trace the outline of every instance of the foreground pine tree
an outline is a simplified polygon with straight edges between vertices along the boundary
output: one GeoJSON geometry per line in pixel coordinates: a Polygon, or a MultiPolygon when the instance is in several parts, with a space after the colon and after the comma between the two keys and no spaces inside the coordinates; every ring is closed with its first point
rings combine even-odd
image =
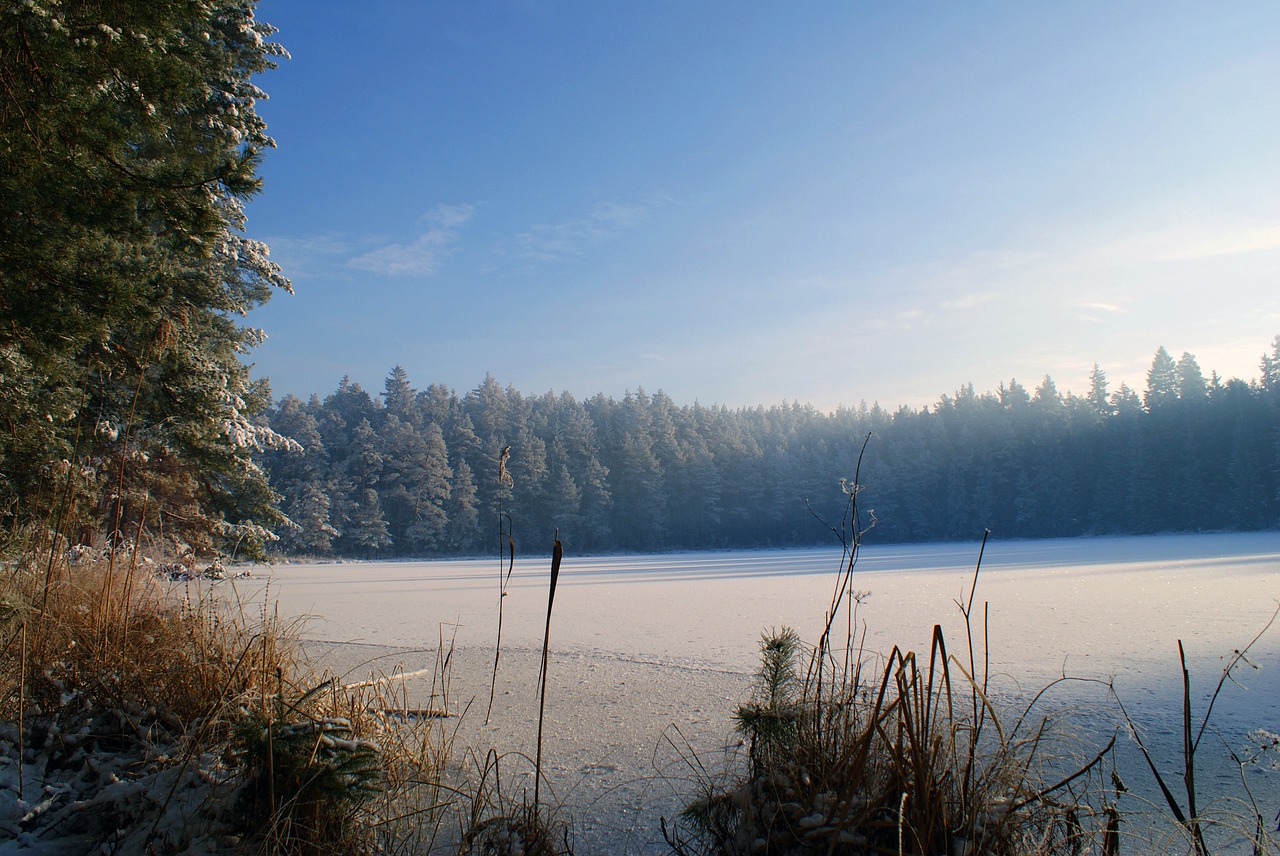
{"type": "Polygon", "coordinates": [[[197,547],[257,546],[281,518],[271,510],[272,493],[249,453],[276,437],[253,422],[268,392],[250,379],[242,357],[261,337],[238,319],[289,283],[267,256],[267,247],[244,236],[243,202],[259,188],[259,154],[273,144],[254,105],[264,94],[250,80],[284,54],[247,0],[215,0],[142,3],[29,1],[0,9],[0,318],[0,521],[5,529],[34,520],[48,523],[73,536],[103,530],[117,538],[145,530],[175,536],[197,547]]]}

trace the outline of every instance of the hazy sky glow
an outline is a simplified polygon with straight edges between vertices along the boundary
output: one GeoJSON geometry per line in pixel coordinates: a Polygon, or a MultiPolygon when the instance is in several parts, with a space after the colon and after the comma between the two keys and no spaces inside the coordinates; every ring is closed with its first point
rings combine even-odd
{"type": "Polygon", "coordinates": [[[1048,372],[1061,390],[1085,391],[1092,363],[1141,390],[1156,345],[1195,354],[1205,372],[1252,378],[1280,319],[1280,3],[814,4],[521,2],[262,0],[259,13],[294,57],[261,81],[272,98],[260,106],[279,145],[264,162],[264,193],[249,206],[250,234],[267,241],[296,287],[249,318],[270,337],[252,356],[277,395],[331,392],[344,374],[375,392],[397,362],[419,388],[438,381],[465,392],[489,373],[527,394],[566,389],[578,397],[662,388],[679,403],[750,405],[799,400],[826,409],[863,400],[920,406],[970,381],[982,392],[1013,376],[1031,388],[1048,372]]]}

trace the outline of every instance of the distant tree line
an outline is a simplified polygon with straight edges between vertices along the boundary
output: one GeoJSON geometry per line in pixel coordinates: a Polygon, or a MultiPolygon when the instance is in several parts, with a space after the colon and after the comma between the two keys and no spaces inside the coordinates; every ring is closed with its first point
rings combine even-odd
{"type": "Polygon", "coordinates": [[[527,396],[489,376],[463,396],[437,383],[415,391],[403,367],[393,368],[378,398],[346,378],[327,399],[284,397],[268,414],[270,429],[296,441],[304,451],[268,450],[262,460],[292,526],[281,529],[278,550],[291,554],[393,557],[475,553],[497,548],[499,515],[509,515],[522,550],[548,546],[555,528],[568,548],[579,552],[794,546],[831,543],[846,503],[840,480],[850,481],[863,439],[870,434],[860,473],[860,508],[875,515],[868,541],[892,542],[973,538],[987,527],[1005,538],[1252,529],[1276,526],[1280,519],[1280,342],[1277,336],[1256,380],[1206,378],[1190,353],[1175,361],[1162,346],[1156,352],[1142,394],[1124,384],[1114,391],[1096,364],[1086,394],[1060,394],[1048,375],[1031,391],[1013,379],[993,392],[977,393],[971,383],[921,409],[858,406],[825,413],[799,403],[749,408],[676,404],[662,392],[577,400],[567,393],[527,396]],[[508,478],[499,479],[499,459],[509,446],[508,478]]]}

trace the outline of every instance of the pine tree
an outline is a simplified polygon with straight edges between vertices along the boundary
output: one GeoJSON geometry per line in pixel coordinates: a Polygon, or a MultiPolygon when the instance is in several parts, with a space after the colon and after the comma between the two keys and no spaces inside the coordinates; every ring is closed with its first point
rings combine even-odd
{"type": "Polygon", "coordinates": [[[554,528],[547,519],[545,503],[548,484],[547,456],[545,443],[526,427],[521,427],[512,446],[509,470],[514,482],[512,511],[520,517],[522,530],[530,535],[554,528]]]}
{"type": "Polygon", "coordinates": [[[49,488],[57,471],[85,476],[74,492],[81,524],[120,530],[126,518],[180,535],[197,546],[260,547],[279,518],[266,479],[250,455],[279,438],[253,418],[268,404],[265,384],[253,382],[240,358],[260,340],[260,333],[234,320],[289,285],[260,243],[245,238],[243,204],[260,187],[256,172],[262,151],[273,145],[254,106],[264,95],[253,81],[284,54],[247,0],[183,0],[161,3],[67,3],[33,0],[0,9],[0,152],[0,383],[0,505],[5,525],[43,519],[64,494],[49,488]]]}
{"type": "Polygon", "coordinates": [[[1007,387],[1002,382],[998,390],[999,399],[1002,405],[1007,411],[1016,412],[1025,409],[1030,403],[1031,399],[1026,389],[1016,379],[1012,379],[1007,387]]]}
{"type": "MultiPolygon", "coordinates": [[[[380,422],[382,417],[377,404],[370,394],[358,384],[345,375],[340,382],[338,389],[324,401],[325,411],[330,416],[328,424],[338,430],[337,434],[324,434],[324,440],[331,449],[350,446],[352,442],[352,432],[361,421],[368,422],[371,426],[380,422]]],[[[322,432],[326,426],[322,422],[322,432]]]]}
{"type": "Polygon", "coordinates": [[[303,403],[294,396],[286,396],[271,415],[270,423],[273,430],[298,444],[299,450],[278,450],[268,453],[265,458],[272,486],[283,498],[281,510],[292,524],[280,528],[280,547],[284,552],[317,555],[327,554],[331,548],[331,539],[338,534],[330,519],[331,503],[326,483],[329,466],[328,457],[315,418],[303,403]]]}
{"type": "Polygon", "coordinates": [[[1197,403],[1202,402],[1207,398],[1208,392],[1206,381],[1194,356],[1184,351],[1176,365],[1176,387],[1179,400],[1186,403],[1197,403]]]}
{"type": "MultiPolygon", "coordinates": [[[[723,484],[713,456],[703,442],[699,447],[690,448],[683,458],[681,466],[667,476],[671,486],[669,501],[669,514],[676,543],[688,547],[703,547],[716,546],[720,543],[719,531],[723,514],[721,503],[723,484]]],[[[783,483],[784,492],[795,493],[798,487],[794,478],[783,483]]]]}
{"type": "Polygon", "coordinates": [[[1105,416],[1110,414],[1112,410],[1108,400],[1108,382],[1104,371],[1100,367],[1095,361],[1090,376],[1090,388],[1086,398],[1090,410],[1097,416],[1105,416]]]}
{"type": "Polygon", "coordinates": [[[1046,374],[1040,385],[1036,388],[1033,403],[1038,410],[1051,412],[1059,410],[1063,407],[1062,397],[1057,390],[1056,385],[1050,376],[1046,374]]]}
{"type": "Polygon", "coordinates": [[[352,434],[351,452],[344,461],[344,468],[356,491],[360,492],[377,486],[384,472],[385,460],[381,450],[381,441],[373,429],[368,419],[361,419],[352,434]]]}
{"type": "Polygon", "coordinates": [[[385,381],[383,399],[384,410],[387,414],[395,416],[401,420],[417,427],[415,417],[416,410],[415,405],[416,391],[411,388],[407,373],[403,367],[397,364],[391,371],[385,381]]]}
{"type": "Polygon", "coordinates": [[[609,470],[597,459],[593,457],[588,460],[578,483],[580,494],[579,512],[580,532],[577,540],[585,547],[601,548],[612,544],[612,532],[610,521],[613,499],[609,482],[609,470]]]}
{"type": "Polygon", "coordinates": [[[1136,392],[1124,382],[1112,395],[1110,401],[1112,411],[1118,416],[1130,416],[1141,412],[1142,403],[1136,392]]]}
{"type": "Polygon", "coordinates": [[[378,435],[378,446],[383,462],[378,489],[396,554],[416,553],[421,546],[410,533],[418,514],[419,494],[426,479],[426,466],[427,448],[423,437],[408,422],[402,421],[396,414],[387,414],[378,435]]]}
{"type": "Polygon", "coordinates": [[[464,404],[477,433],[486,444],[486,448],[493,447],[491,451],[496,452],[502,445],[506,445],[511,434],[508,422],[508,398],[494,377],[487,373],[484,381],[474,390],[468,393],[464,399],[464,404]]]}
{"type": "Polygon", "coordinates": [[[415,550],[438,551],[446,548],[448,541],[448,505],[451,494],[451,482],[453,475],[448,463],[448,452],[440,427],[433,422],[427,426],[423,439],[423,451],[420,480],[414,486],[412,494],[414,500],[412,521],[407,534],[415,550]]]}
{"type": "Polygon", "coordinates": [[[1264,390],[1273,394],[1280,394],[1280,334],[1273,339],[1271,355],[1264,353],[1261,358],[1260,368],[1261,372],[1260,383],[1264,390]]]}
{"type": "Polygon", "coordinates": [[[1256,528],[1265,524],[1268,504],[1268,493],[1262,464],[1266,457],[1268,444],[1254,424],[1242,414],[1233,427],[1231,451],[1228,472],[1230,490],[1228,504],[1232,528],[1244,530],[1256,528]]]}
{"type": "Polygon", "coordinates": [[[568,467],[562,464],[558,468],[555,476],[551,482],[547,497],[549,517],[554,528],[561,530],[564,536],[572,544],[577,543],[579,514],[581,495],[578,488],[569,472],[568,467]]]}
{"type": "Polygon", "coordinates": [[[416,406],[423,422],[434,422],[444,427],[448,422],[458,406],[457,398],[449,388],[441,384],[430,384],[426,390],[417,394],[416,406]]]}
{"type": "Polygon", "coordinates": [[[471,462],[480,460],[483,456],[482,443],[475,431],[470,415],[460,410],[450,418],[448,425],[444,427],[447,446],[454,460],[461,459],[471,462]]]}
{"type": "Polygon", "coordinates": [[[332,540],[340,534],[333,526],[330,518],[331,500],[323,485],[309,482],[298,486],[285,496],[282,510],[292,524],[280,528],[281,548],[288,555],[328,555],[332,550],[332,540]]]}
{"type": "Polygon", "coordinates": [[[1152,411],[1178,398],[1178,381],[1177,366],[1165,348],[1161,345],[1156,351],[1151,368],[1148,373],[1148,381],[1143,403],[1148,411],[1152,411]]]}
{"type": "Polygon", "coordinates": [[[365,488],[360,492],[348,525],[342,534],[343,541],[355,554],[367,557],[372,556],[392,543],[377,491],[372,488],[365,488]]]}
{"type": "Polygon", "coordinates": [[[447,543],[450,549],[461,552],[476,550],[480,542],[478,503],[473,473],[466,460],[460,458],[453,467],[453,476],[446,513],[447,523],[447,543]]]}
{"type": "Polygon", "coordinates": [[[614,478],[614,511],[613,530],[622,545],[630,548],[655,549],[666,541],[665,524],[666,499],[660,463],[653,453],[648,436],[629,432],[624,438],[617,460],[617,468],[612,471],[614,478]]]}
{"type": "Polygon", "coordinates": [[[1280,334],[1273,339],[1271,355],[1264,354],[1261,361],[1261,385],[1266,395],[1271,410],[1273,459],[1271,468],[1276,481],[1276,490],[1273,498],[1277,512],[1271,521],[1272,526],[1280,524],[1280,334]]]}

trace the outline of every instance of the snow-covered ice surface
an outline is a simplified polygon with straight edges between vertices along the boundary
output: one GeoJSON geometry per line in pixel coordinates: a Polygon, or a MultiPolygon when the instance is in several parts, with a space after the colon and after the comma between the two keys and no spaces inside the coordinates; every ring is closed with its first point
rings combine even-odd
{"type": "MultiPolygon", "coordinates": [[[[841,551],[816,549],[587,558],[565,557],[552,621],[544,763],[555,796],[573,817],[578,853],[663,852],[658,816],[671,817],[691,795],[689,760],[694,750],[713,763],[717,748],[732,742],[731,711],[749,693],[761,631],[788,624],[810,642],[819,635],[841,561],[841,551]]],[[[986,548],[975,601],[987,604],[992,684],[1003,698],[1028,697],[1058,675],[1111,680],[1131,713],[1142,724],[1171,780],[1180,778],[1181,688],[1177,640],[1185,646],[1197,719],[1231,652],[1248,643],[1270,618],[1280,598],[1280,534],[1273,532],[1005,542],[992,539],[986,548]]],[[[518,556],[503,608],[503,644],[492,720],[484,725],[498,616],[499,564],[491,560],[280,565],[235,584],[243,598],[276,601],[282,614],[311,616],[302,634],[320,663],[354,680],[402,667],[409,706],[428,706],[440,636],[454,640],[450,708],[465,714],[453,721],[459,746],[534,754],[537,683],[550,560],[518,556]]],[[[926,654],[933,624],[942,623],[953,654],[964,649],[964,628],[957,604],[971,589],[978,543],[863,547],[852,587],[872,593],[858,609],[868,651],[886,653],[894,644],[926,654]]],[[[1239,752],[1252,729],[1280,730],[1280,625],[1260,639],[1237,685],[1226,688],[1213,716],[1222,740],[1206,738],[1201,753],[1224,758],[1223,742],[1239,752]]],[[[1106,702],[1105,686],[1072,682],[1055,690],[1049,703],[1090,711],[1106,702]]],[[[512,757],[502,770],[507,792],[532,791],[531,765],[512,757]]],[[[1108,718],[1087,715],[1080,738],[1082,755],[1111,735],[1108,718]]],[[[1250,778],[1268,818],[1280,808],[1280,790],[1273,775],[1250,778]]],[[[1200,781],[1206,790],[1239,784],[1239,770],[1228,762],[1205,770],[1200,781]]],[[[1123,775],[1139,794],[1151,792],[1129,749],[1123,775]]]]}

